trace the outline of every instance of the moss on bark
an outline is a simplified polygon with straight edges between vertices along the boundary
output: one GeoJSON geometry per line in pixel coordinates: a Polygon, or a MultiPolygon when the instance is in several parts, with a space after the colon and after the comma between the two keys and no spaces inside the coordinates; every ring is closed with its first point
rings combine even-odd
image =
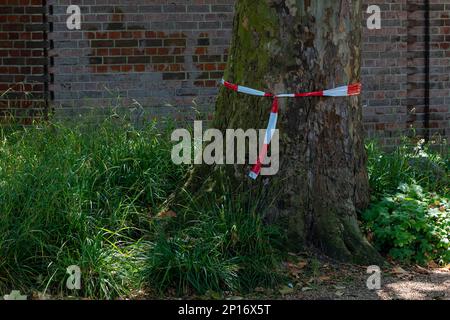
{"type": "MultiPolygon", "coordinates": [[[[369,195],[366,161],[363,139],[361,102],[359,97],[333,98],[310,98],[281,100],[279,128],[280,132],[280,173],[274,177],[263,178],[254,183],[245,178],[246,168],[230,165],[226,169],[242,190],[246,188],[258,188],[269,195],[277,194],[276,200],[269,209],[268,220],[284,221],[291,246],[300,249],[313,245],[328,255],[341,260],[359,262],[380,262],[381,258],[362,235],[357,224],[357,210],[367,206],[369,195]]],[[[225,75],[226,80],[262,90],[273,92],[298,92],[325,89],[360,81],[361,12],[361,0],[317,1],[283,0],[238,0],[236,6],[236,13],[233,36],[228,65],[225,75]]],[[[222,88],[217,100],[214,127],[223,130],[230,128],[265,128],[270,110],[270,99],[238,94],[222,88]]],[[[189,185],[195,189],[203,189],[198,187],[214,169],[202,166],[194,170],[189,185]]],[[[214,185],[214,178],[210,178],[206,185],[214,185]]]]}

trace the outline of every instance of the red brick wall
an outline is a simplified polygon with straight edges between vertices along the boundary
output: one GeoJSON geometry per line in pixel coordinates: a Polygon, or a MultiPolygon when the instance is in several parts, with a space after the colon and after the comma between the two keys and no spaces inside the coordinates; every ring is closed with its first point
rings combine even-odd
{"type": "MultiPolygon", "coordinates": [[[[182,119],[194,113],[193,109],[211,114],[217,92],[217,80],[221,78],[226,63],[231,34],[234,0],[134,0],[99,0],[95,2],[76,0],[47,0],[52,13],[49,17],[54,30],[48,34],[51,43],[49,72],[54,76],[49,88],[54,96],[52,103],[60,117],[69,117],[104,106],[121,105],[134,108],[138,102],[146,110],[143,117],[137,115],[143,121],[154,117],[169,116],[182,119]],[[79,4],[82,12],[82,30],[68,30],[66,26],[67,8],[71,4],[79,4]]],[[[368,5],[380,5],[382,12],[382,30],[369,30],[366,26],[367,12],[362,22],[364,29],[362,55],[363,63],[362,78],[365,128],[368,136],[378,138],[390,145],[397,143],[401,135],[414,132],[426,136],[450,136],[450,82],[449,78],[450,70],[450,0],[430,0],[429,13],[430,26],[426,26],[424,0],[363,0],[365,12],[368,5]],[[428,29],[430,35],[429,39],[425,36],[428,29]]],[[[45,34],[42,30],[42,17],[38,11],[29,16],[25,10],[40,10],[41,1],[11,1],[1,0],[0,10],[14,10],[0,20],[2,48],[0,83],[3,89],[23,80],[38,95],[45,96],[42,79],[43,59],[35,60],[45,52],[37,46],[45,34]],[[14,16],[24,19],[20,30],[8,30],[14,23],[14,16]],[[23,60],[3,60],[14,59],[16,54],[25,55],[23,60]],[[18,37],[37,37],[30,40],[8,39],[18,37]],[[23,8],[30,2],[37,8],[23,8]],[[24,48],[14,48],[20,44],[24,48]]],[[[26,102],[19,110],[26,110],[26,102]]]]}
{"type": "Polygon", "coordinates": [[[369,137],[377,137],[387,144],[395,144],[406,126],[407,71],[407,23],[406,0],[388,1],[390,0],[375,1],[365,0],[364,13],[368,5],[375,4],[380,6],[382,14],[381,30],[368,30],[366,21],[370,14],[365,13],[363,21],[362,75],[363,89],[364,119],[366,132],[369,137]]]}
{"type": "Polygon", "coordinates": [[[51,88],[54,92],[58,115],[69,117],[84,110],[90,112],[92,105],[109,105],[118,103],[116,97],[120,95],[120,104],[132,106],[135,100],[145,107],[148,118],[169,115],[181,119],[193,114],[193,106],[200,111],[210,113],[217,93],[217,81],[221,78],[226,65],[233,16],[234,0],[170,1],[160,1],[137,0],[132,2],[126,1],[105,1],[100,5],[82,5],[83,24],[81,31],[69,31],[66,27],[67,14],[65,13],[69,0],[50,0],[53,10],[52,22],[54,31],[49,35],[55,47],[50,51],[54,58],[54,64],[50,71],[54,74],[54,82],[51,88]]]}
{"type": "Polygon", "coordinates": [[[46,87],[45,82],[46,73],[45,40],[46,34],[44,26],[44,2],[40,0],[0,0],[0,119],[14,117],[25,123],[30,123],[32,119],[42,116],[46,106],[46,87]]]}
{"type": "Polygon", "coordinates": [[[428,8],[429,22],[429,29],[427,29],[425,0],[400,0],[394,1],[382,0],[376,1],[364,0],[365,4],[378,4],[382,10],[382,30],[364,30],[363,62],[364,102],[366,106],[364,110],[366,130],[369,136],[381,138],[386,144],[397,144],[402,134],[413,134],[438,138],[450,136],[450,83],[449,79],[450,69],[450,17],[450,0],[431,0],[428,8]],[[427,78],[426,65],[429,65],[429,75],[427,78]],[[427,32],[430,36],[427,42],[427,32]]]}
{"type": "Polygon", "coordinates": [[[408,117],[407,122],[410,127],[414,128],[417,134],[433,137],[442,135],[450,136],[450,60],[450,0],[430,0],[428,9],[422,0],[409,0],[407,9],[408,15],[408,70],[407,74],[408,94],[407,105],[408,117]],[[428,14],[429,25],[427,28],[426,19],[428,14]],[[429,32],[429,37],[424,36],[429,32]]]}

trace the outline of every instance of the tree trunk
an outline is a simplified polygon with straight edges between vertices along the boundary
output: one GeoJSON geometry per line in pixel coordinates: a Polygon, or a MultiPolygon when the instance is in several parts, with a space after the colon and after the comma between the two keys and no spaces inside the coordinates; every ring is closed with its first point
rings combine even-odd
{"type": "MultiPolygon", "coordinates": [[[[294,248],[304,248],[312,245],[331,257],[346,261],[365,262],[380,261],[380,257],[360,232],[357,220],[357,210],[365,208],[369,200],[368,180],[366,168],[366,157],[363,141],[362,114],[360,96],[331,98],[317,97],[280,99],[280,171],[276,176],[260,178],[256,183],[263,184],[268,188],[275,188],[280,195],[270,209],[270,218],[280,218],[286,222],[290,242],[294,248]]],[[[237,0],[232,43],[225,80],[268,92],[281,93],[305,92],[327,89],[360,81],[361,59],[360,55],[362,10],[360,0],[237,0]]],[[[228,128],[259,129],[266,127],[270,110],[271,99],[244,95],[222,88],[218,98],[213,127],[223,130],[228,128]]],[[[203,169],[197,171],[197,176],[204,177],[203,169]]]]}

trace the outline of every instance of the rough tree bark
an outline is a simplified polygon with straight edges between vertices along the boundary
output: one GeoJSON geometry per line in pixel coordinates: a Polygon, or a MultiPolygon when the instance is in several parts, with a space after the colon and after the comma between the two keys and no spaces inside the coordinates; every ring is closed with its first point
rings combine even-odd
{"type": "MultiPolygon", "coordinates": [[[[267,179],[265,187],[276,186],[280,195],[270,210],[270,217],[285,218],[290,243],[297,249],[312,245],[331,257],[346,261],[363,262],[380,262],[380,257],[360,232],[357,220],[357,210],[368,206],[369,194],[365,152],[363,142],[362,115],[360,96],[332,98],[316,97],[280,100],[280,171],[276,176],[260,179],[258,184],[267,179]]],[[[360,81],[361,59],[360,55],[362,10],[361,0],[237,0],[233,36],[225,80],[269,92],[303,92],[327,89],[360,81]]],[[[213,127],[223,130],[230,128],[266,128],[271,100],[234,93],[223,88],[218,97],[213,127]]],[[[205,166],[200,170],[195,170],[196,180],[205,176],[205,166]]]]}

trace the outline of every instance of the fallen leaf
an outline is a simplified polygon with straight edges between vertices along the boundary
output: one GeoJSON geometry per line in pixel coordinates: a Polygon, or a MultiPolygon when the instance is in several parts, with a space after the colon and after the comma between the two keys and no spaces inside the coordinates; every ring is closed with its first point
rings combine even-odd
{"type": "Polygon", "coordinates": [[[344,295],[344,291],[337,291],[336,290],[335,295],[340,297],[344,295]]]}
{"type": "Polygon", "coordinates": [[[243,297],[237,296],[232,296],[234,297],[230,297],[225,300],[243,300],[243,297]]]}
{"type": "Polygon", "coordinates": [[[407,271],[400,267],[395,267],[391,272],[392,274],[401,279],[412,278],[412,275],[407,271]]]}
{"type": "Polygon", "coordinates": [[[294,292],[294,289],[288,286],[283,286],[280,290],[279,288],[279,292],[283,295],[285,295],[290,294],[294,292]]]}
{"type": "Polygon", "coordinates": [[[400,267],[395,267],[392,271],[393,274],[397,274],[404,275],[408,274],[408,272],[402,268],[400,267]]]}
{"type": "Polygon", "coordinates": [[[333,288],[339,291],[346,289],[346,287],[344,286],[340,286],[336,285],[332,287],[335,287],[333,288]]]}
{"type": "Polygon", "coordinates": [[[303,292],[310,291],[314,289],[310,287],[309,287],[304,287],[300,290],[303,292]]]}
{"type": "Polygon", "coordinates": [[[301,262],[295,263],[288,262],[286,265],[291,275],[295,277],[295,278],[299,278],[299,274],[301,273],[303,268],[307,265],[307,262],[303,261],[299,261],[301,262]]]}
{"type": "Polygon", "coordinates": [[[329,276],[320,276],[318,279],[323,282],[330,281],[331,279],[331,277],[329,276]]]}
{"type": "Polygon", "coordinates": [[[32,295],[32,299],[35,300],[50,300],[51,298],[52,297],[48,294],[40,292],[33,292],[32,295]]]}
{"type": "Polygon", "coordinates": [[[159,218],[174,218],[178,215],[173,211],[171,210],[167,210],[169,211],[160,212],[158,215],[159,218]]]}
{"type": "Polygon", "coordinates": [[[424,274],[428,274],[430,273],[429,270],[418,265],[415,266],[415,270],[417,273],[424,274]]]}

